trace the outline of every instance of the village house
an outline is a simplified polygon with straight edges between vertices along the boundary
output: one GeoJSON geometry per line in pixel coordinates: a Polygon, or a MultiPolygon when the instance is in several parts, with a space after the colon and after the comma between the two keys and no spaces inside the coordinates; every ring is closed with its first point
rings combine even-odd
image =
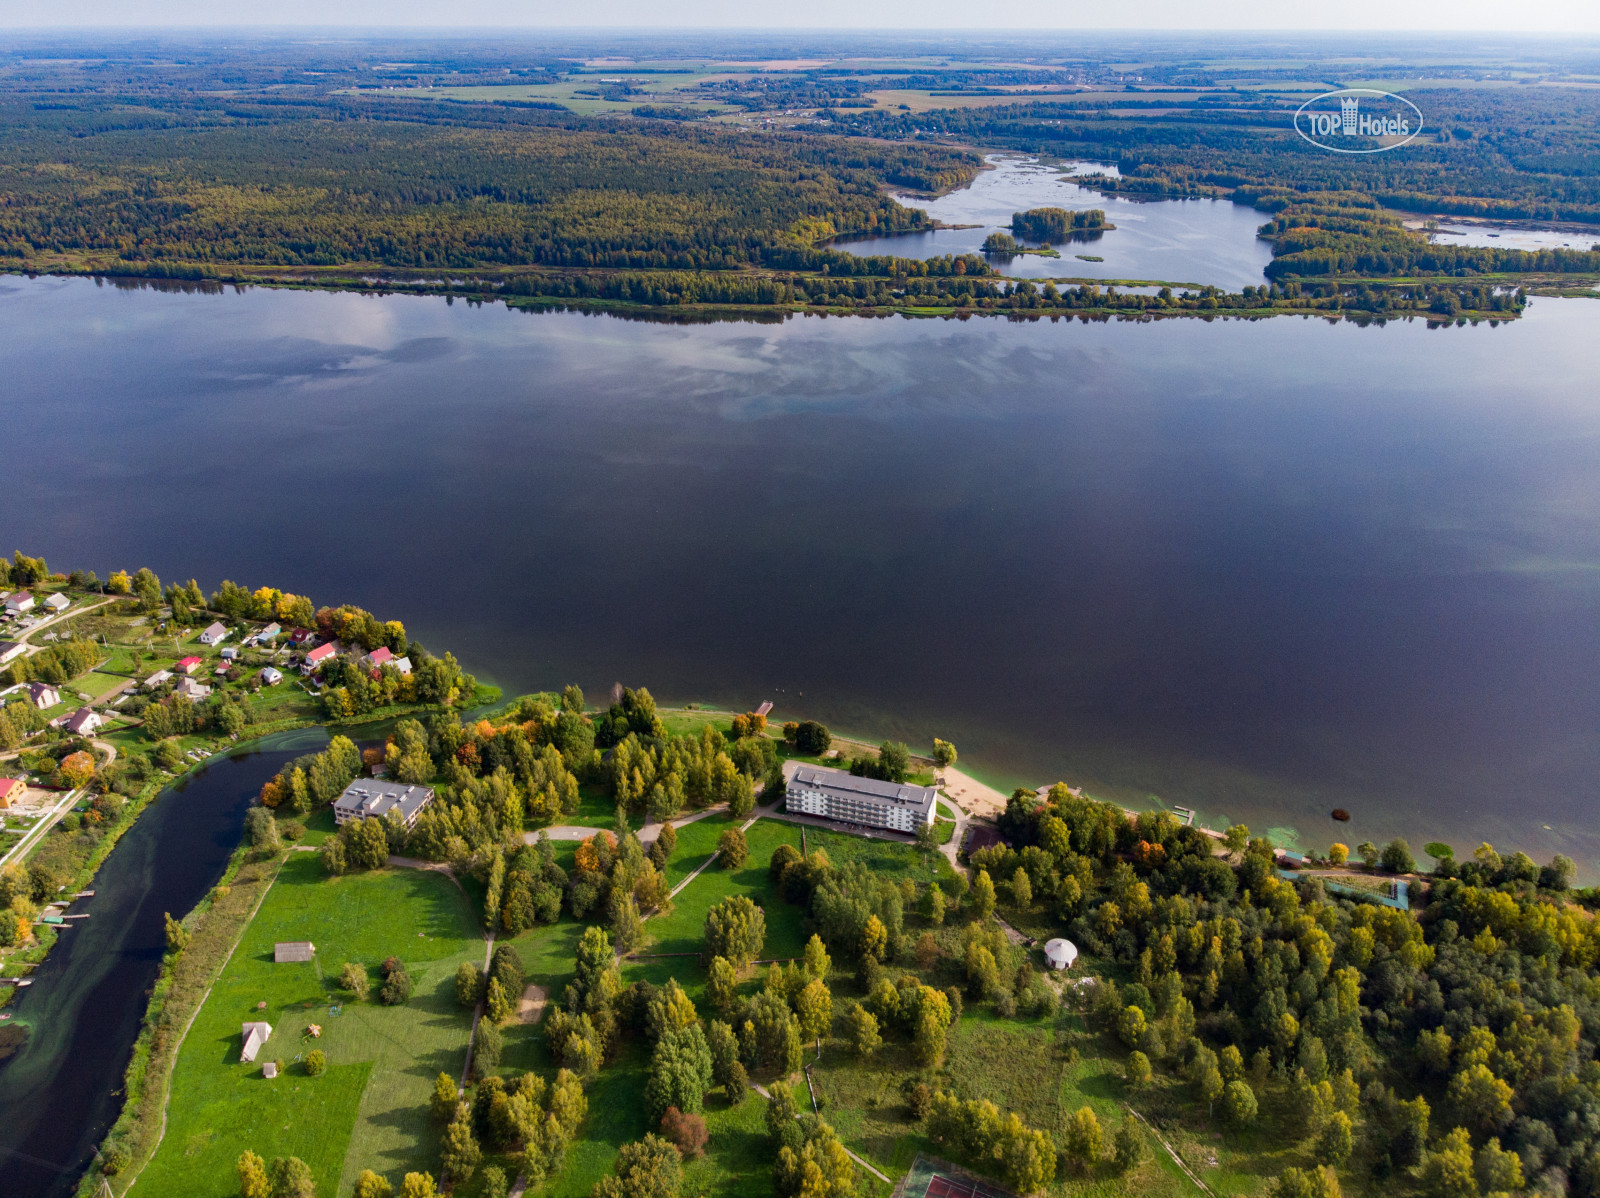
{"type": "Polygon", "coordinates": [[[60,704],[62,700],[61,694],[57,688],[47,683],[35,682],[28,686],[28,695],[31,702],[38,708],[42,710],[60,704]]]}
{"type": "Polygon", "coordinates": [[[61,717],[52,722],[53,726],[61,727],[74,735],[91,735],[100,728],[103,722],[99,714],[88,707],[81,707],[69,715],[61,717]]]}
{"type": "Polygon", "coordinates": [[[212,688],[189,677],[179,678],[179,680],[174,692],[193,701],[198,701],[205,698],[211,694],[212,688]]]}
{"type": "Polygon", "coordinates": [[[174,675],[171,670],[159,670],[150,675],[141,685],[148,690],[153,690],[172,679],[174,675]]]}
{"type": "Polygon", "coordinates": [[[174,668],[179,673],[186,675],[191,674],[201,665],[202,661],[201,657],[190,655],[179,660],[174,668]]]}
{"type": "Polygon", "coordinates": [[[279,670],[270,666],[266,666],[260,672],[260,677],[262,684],[270,686],[276,685],[282,681],[283,675],[279,670]]]}
{"type": "Polygon", "coordinates": [[[276,942],[274,946],[274,963],[300,963],[313,961],[315,953],[315,945],[311,942],[276,942]]]}
{"type": "Polygon", "coordinates": [[[64,611],[71,605],[71,600],[63,594],[56,593],[49,596],[45,601],[45,606],[57,613],[64,611]]]}
{"type": "Polygon", "coordinates": [[[221,652],[221,656],[224,661],[236,661],[240,656],[240,650],[236,647],[226,647],[221,652]]]}
{"type": "Polygon", "coordinates": [[[9,809],[15,801],[20,800],[25,790],[25,785],[20,778],[0,777],[0,810],[9,809]]]}
{"type": "Polygon", "coordinates": [[[360,658],[359,664],[364,668],[375,672],[383,665],[392,661],[394,654],[387,646],[381,646],[360,658]]]}
{"type": "Polygon", "coordinates": [[[409,656],[402,656],[394,659],[390,664],[403,676],[409,676],[412,671],[412,664],[409,656]]]}
{"type": "Polygon", "coordinates": [[[220,622],[214,622],[201,633],[199,639],[202,644],[212,646],[219,644],[229,635],[228,629],[220,622]]]}
{"type": "Polygon", "coordinates": [[[0,641],[0,665],[3,665],[23,655],[26,651],[26,645],[19,642],[0,641]]]}
{"type": "Polygon", "coordinates": [[[34,596],[26,591],[17,591],[8,596],[5,600],[4,607],[6,614],[14,616],[19,615],[33,608],[35,604],[34,596]]]}
{"type": "Polygon", "coordinates": [[[330,642],[314,649],[307,653],[301,668],[302,674],[310,675],[335,656],[337,652],[337,644],[330,642]]]}
{"type": "Polygon", "coordinates": [[[278,623],[272,622],[267,625],[255,634],[255,638],[258,643],[262,643],[276,638],[281,633],[282,629],[278,623]]]}

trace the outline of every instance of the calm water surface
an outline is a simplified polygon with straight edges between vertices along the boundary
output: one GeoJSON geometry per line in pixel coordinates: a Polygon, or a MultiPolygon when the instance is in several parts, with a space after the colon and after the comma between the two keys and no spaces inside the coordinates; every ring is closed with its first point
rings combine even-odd
{"type": "Polygon", "coordinates": [[[570,314],[534,316],[422,298],[258,291],[208,296],[120,290],[79,280],[0,281],[0,422],[9,452],[2,543],[101,571],[148,564],[163,576],[272,585],[402,618],[414,635],[510,688],[643,683],[665,698],[753,705],[763,699],[864,735],[955,739],[965,760],[1005,785],[1067,778],[1130,804],[1179,803],[1315,845],[1394,835],[1569,852],[1590,873],[1600,862],[1593,817],[1600,739],[1600,303],[1537,300],[1526,320],[1497,328],[1358,327],[1313,321],[1111,323],[825,319],[680,327],[570,314]],[[1356,814],[1348,827],[1328,822],[1334,805],[1356,814]]]}
{"type": "Polygon", "coordinates": [[[1146,201],[1109,195],[1074,183],[1069,174],[1095,171],[1116,174],[1116,168],[1092,164],[1048,165],[1015,155],[989,156],[990,169],[979,174],[972,184],[931,201],[904,195],[896,197],[905,205],[922,209],[944,224],[974,226],[835,243],[835,248],[859,255],[887,254],[915,258],[980,252],[984,239],[996,230],[1010,232],[1013,213],[1043,206],[1072,210],[1103,209],[1113,229],[1094,239],[1058,245],[1059,259],[1029,255],[990,259],[1006,275],[1023,277],[1155,280],[1213,286],[1235,291],[1267,282],[1263,271],[1271,258],[1270,245],[1256,236],[1267,215],[1247,206],[1209,199],[1146,201]],[[1104,259],[1085,262],[1079,255],[1104,259]]]}

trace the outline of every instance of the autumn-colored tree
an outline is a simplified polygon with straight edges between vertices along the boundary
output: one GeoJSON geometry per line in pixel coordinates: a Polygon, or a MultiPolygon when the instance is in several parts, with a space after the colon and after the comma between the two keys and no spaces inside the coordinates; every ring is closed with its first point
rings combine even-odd
{"type": "Polygon", "coordinates": [[[661,1134],[674,1145],[684,1159],[694,1159],[703,1155],[709,1136],[704,1118],[698,1114],[686,1114],[674,1106],[669,1106],[661,1120],[661,1134]]]}
{"type": "Polygon", "coordinates": [[[61,760],[59,768],[62,777],[72,789],[79,789],[87,785],[94,776],[96,765],[94,757],[86,751],[80,750],[70,754],[61,760]]]}
{"type": "Polygon", "coordinates": [[[980,869],[975,878],[968,899],[968,904],[979,920],[987,920],[993,913],[996,902],[995,888],[987,870],[980,869]]]}
{"type": "Polygon", "coordinates": [[[748,858],[748,846],[743,829],[732,827],[723,831],[718,841],[719,859],[725,869],[740,869],[748,858]]]}
{"type": "Polygon", "coordinates": [[[252,1151],[247,1150],[239,1156],[236,1166],[240,1184],[240,1198],[271,1198],[271,1188],[264,1159],[252,1151]]]}

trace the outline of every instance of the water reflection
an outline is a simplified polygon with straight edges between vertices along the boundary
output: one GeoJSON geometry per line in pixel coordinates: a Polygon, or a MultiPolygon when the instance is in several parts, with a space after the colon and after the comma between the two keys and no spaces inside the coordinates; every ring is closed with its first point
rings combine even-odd
{"type": "Polygon", "coordinates": [[[889,254],[915,258],[978,252],[989,233],[1010,230],[1013,213],[1034,208],[1103,209],[1114,229],[1088,246],[1065,244],[1058,259],[1028,255],[993,261],[1007,275],[1040,278],[1140,279],[1216,286],[1233,291],[1265,282],[1264,270],[1271,257],[1270,246],[1256,237],[1265,216],[1253,208],[1213,199],[1139,200],[1097,192],[1071,181],[1072,176],[1111,170],[1096,164],[1070,164],[1066,168],[1012,155],[995,155],[971,185],[931,200],[899,195],[900,202],[924,210],[943,224],[974,226],[834,243],[835,247],[862,256],[889,254]]]}
{"type": "Polygon", "coordinates": [[[645,683],[667,698],[778,706],[872,736],[955,739],[965,760],[1007,785],[1066,776],[1109,798],[1196,806],[1204,818],[1295,830],[1310,845],[1333,838],[1329,809],[1350,809],[1339,840],[1453,837],[1600,862],[1592,786],[1600,767],[1600,416],[1589,381],[1600,374],[1600,306],[1536,299],[1526,319],[1491,329],[1366,328],[1301,320],[1130,323],[797,319],[778,324],[661,325],[566,313],[537,316],[422,297],[259,291],[219,296],[119,291],[76,280],[0,281],[0,422],[30,463],[11,477],[5,523],[16,546],[63,564],[275,586],[400,617],[415,636],[509,687],[645,683]]]}

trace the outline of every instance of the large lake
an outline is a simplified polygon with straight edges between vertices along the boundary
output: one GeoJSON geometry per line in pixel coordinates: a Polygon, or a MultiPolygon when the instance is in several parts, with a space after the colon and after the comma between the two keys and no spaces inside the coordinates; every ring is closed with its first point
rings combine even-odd
{"type": "Polygon", "coordinates": [[[1208,823],[1241,820],[1309,846],[1393,835],[1570,853],[1590,875],[1600,860],[1595,804],[1600,747],[1600,302],[1537,300],[1525,320],[1494,328],[1359,327],[1308,320],[1112,323],[796,318],[780,324],[661,325],[574,314],[536,316],[427,298],[284,292],[175,294],[64,280],[0,279],[0,428],[6,450],[3,544],[100,571],[148,564],[164,577],[269,584],[401,618],[414,635],[509,688],[645,684],[665,699],[777,705],[861,735],[953,739],[979,773],[1005,785],[1065,778],[1123,802],[1194,805],[1208,823]]]}

